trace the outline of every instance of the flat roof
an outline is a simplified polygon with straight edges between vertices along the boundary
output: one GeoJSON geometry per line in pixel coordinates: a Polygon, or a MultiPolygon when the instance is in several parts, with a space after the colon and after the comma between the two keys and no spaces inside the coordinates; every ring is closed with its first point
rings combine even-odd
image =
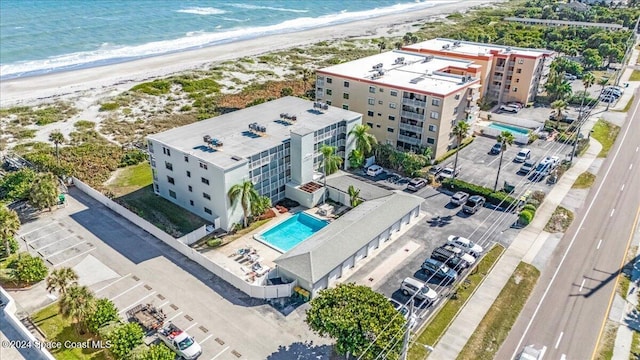
{"type": "Polygon", "coordinates": [[[314,101],[289,96],[194,123],[159,133],[147,136],[148,139],[162,143],[176,150],[193,156],[224,169],[231,168],[247,160],[250,156],[272,148],[290,139],[291,132],[303,135],[324,128],[329,125],[345,120],[349,121],[362,117],[359,113],[330,106],[326,109],[314,108],[314,101]],[[224,143],[219,147],[208,147],[202,139],[206,134],[224,143]],[[255,123],[266,128],[266,133],[259,135],[248,127],[251,123],[255,123]],[[283,113],[297,117],[296,121],[291,124],[281,119],[283,113]]]}
{"type": "Polygon", "coordinates": [[[426,49],[440,52],[444,57],[447,53],[477,56],[491,56],[490,50],[498,51],[501,54],[514,54],[531,57],[547,56],[553,54],[553,51],[542,49],[537,49],[514,47],[499,45],[466,41],[460,40],[441,38],[437,38],[405,46],[404,49],[411,49],[414,51],[418,51],[422,49],[426,49]]]}
{"type": "Polygon", "coordinates": [[[367,201],[386,196],[392,194],[392,188],[384,188],[378,185],[369,183],[355,177],[355,176],[339,170],[338,172],[327,177],[326,183],[327,187],[332,188],[344,193],[348,193],[349,186],[353,186],[360,191],[359,196],[362,200],[367,201]]]}
{"type": "MultiPolygon", "coordinates": [[[[541,19],[531,18],[509,17],[504,18],[505,21],[526,22],[545,24],[570,25],[577,26],[597,27],[610,28],[623,29],[627,28],[619,24],[613,23],[600,23],[592,22],[570,21],[563,20],[541,19]]],[[[565,4],[563,5],[567,6],[570,4],[565,4]]]]}
{"type": "Polygon", "coordinates": [[[475,74],[477,66],[471,61],[449,58],[398,50],[394,50],[317,70],[321,72],[358,80],[362,80],[390,87],[402,88],[435,94],[446,95],[466,87],[477,79],[469,79],[461,75],[449,74],[442,72],[450,67],[462,69],[467,69],[475,74]]]}

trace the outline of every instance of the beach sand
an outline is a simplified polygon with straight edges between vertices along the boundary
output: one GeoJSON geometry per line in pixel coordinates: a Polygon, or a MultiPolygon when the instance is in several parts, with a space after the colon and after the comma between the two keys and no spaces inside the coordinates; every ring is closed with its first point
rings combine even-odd
{"type": "Polygon", "coordinates": [[[196,69],[212,63],[271,52],[288,48],[316,43],[321,41],[345,38],[395,36],[414,30],[414,24],[423,23],[432,18],[466,10],[472,7],[507,1],[505,0],[454,0],[450,1],[436,1],[437,5],[428,9],[402,14],[396,14],[323,28],[309,30],[295,33],[275,35],[149,58],[117,64],[39,76],[8,80],[0,82],[0,108],[18,105],[32,105],[64,98],[75,97],[89,90],[94,94],[90,97],[111,96],[115,93],[126,90],[138,83],[192,69],[196,69]]]}

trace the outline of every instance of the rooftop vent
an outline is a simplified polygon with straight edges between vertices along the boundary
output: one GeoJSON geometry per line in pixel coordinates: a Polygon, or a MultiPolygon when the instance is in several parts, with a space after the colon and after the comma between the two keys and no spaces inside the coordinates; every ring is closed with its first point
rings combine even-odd
{"type": "Polygon", "coordinates": [[[454,41],[453,46],[455,47],[459,47],[461,44],[461,42],[459,41],[454,41]]]}
{"type": "Polygon", "coordinates": [[[403,64],[405,59],[404,57],[399,57],[395,59],[394,64],[403,64]]]}
{"type": "Polygon", "coordinates": [[[511,47],[507,47],[506,50],[506,52],[511,52],[512,48],[511,47]]]}
{"type": "Polygon", "coordinates": [[[422,77],[418,77],[416,78],[415,78],[411,80],[410,81],[411,84],[416,84],[424,80],[424,78],[422,77]]]}
{"type": "Polygon", "coordinates": [[[442,44],[442,49],[448,49],[450,48],[450,44],[444,44],[443,46],[442,44]]]}
{"type": "Polygon", "coordinates": [[[382,69],[383,65],[382,63],[379,63],[375,65],[372,67],[375,71],[376,70],[382,69]]]}
{"type": "Polygon", "coordinates": [[[234,155],[230,157],[232,158],[231,159],[236,161],[240,161],[244,159],[238,156],[234,155]]]}
{"type": "MultiPolygon", "coordinates": [[[[329,106],[328,104],[320,102],[314,102],[313,107],[315,109],[317,109],[328,110],[329,106]]],[[[282,114],[281,117],[282,119],[282,114]]]]}
{"type": "Polygon", "coordinates": [[[203,137],[203,141],[210,147],[219,147],[223,146],[223,142],[220,140],[216,138],[213,138],[209,135],[204,135],[203,137]]]}
{"type": "Polygon", "coordinates": [[[280,119],[284,120],[291,123],[297,121],[297,116],[295,115],[291,115],[287,113],[281,113],[280,115],[280,119]]]}
{"type": "Polygon", "coordinates": [[[249,129],[257,133],[265,133],[266,131],[266,127],[258,124],[255,122],[248,125],[249,129]]]}
{"type": "Polygon", "coordinates": [[[432,55],[427,55],[429,56],[425,56],[424,60],[423,58],[423,63],[429,62],[434,59],[434,56],[432,55]]]}

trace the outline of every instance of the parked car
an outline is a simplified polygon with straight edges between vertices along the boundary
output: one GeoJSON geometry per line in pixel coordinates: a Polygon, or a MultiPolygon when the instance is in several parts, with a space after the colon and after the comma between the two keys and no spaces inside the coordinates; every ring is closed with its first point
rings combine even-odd
{"type": "Polygon", "coordinates": [[[434,165],[428,170],[428,174],[434,176],[436,178],[443,169],[442,167],[437,165],[434,165]]]}
{"type": "Polygon", "coordinates": [[[510,102],[506,104],[508,105],[506,106],[512,106],[518,108],[520,110],[524,108],[524,104],[517,102],[510,102]]]}
{"type": "Polygon", "coordinates": [[[473,256],[462,251],[462,250],[451,245],[442,245],[444,246],[434,249],[431,255],[431,258],[442,262],[449,266],[457,271],[464,269],[474,264],[476,260],[473,256]]]}
{"type": "Polygon", "coordinates": [[[536,163],[535,161],[530,159],[530,160],[525,161],[518,171],[518,173],[528,174],[536,167],[536,163]]]}
{"type": "Polygon", "coordinates": [[[620,88],[609,86],[611,87],[606,87],[603,92],[603,94],[611,94],[615,96],[615,97],[619,97],[623,94],[623,90],[620,88]]]}
{"type": "Polygon", "coordinates": [[[421,268],[425,274],[432,275],[443,280],[447,282],[452,282],[456,280],[459,274],[454,270],[450,268],[443,263],[434,259],[426,259],[422,264],[421,268]]]}
{"type": "Polygon", "coordinates": [[[406,277],[403,281],[400,288],[402,292],[405,296],[414,296],[414,299],[421,301],[427,301],[428,305],[434,303],[437,299],[437,293],[433,290],[429,288],[426,284],[416,279],[410,277],[406,277]]]}
{"type": "Polygon", "coordinates": [[[474,265],[476,261],[476,257],[471,254],[467,253],[461,249],[453,245],[449,244],[445,244],[440,247],[440,249],[451,252],[452,253],[463,260],[470,265],[474,265]]]}
{"type": "Polygon", "coordinates": [[[601,95],[599,99],[603,102],[606,103],[612,103],[616,101],[616,99],[614,96],[608,95],[601,95]]]}
{"type": "MultiPolygon", "coordinates": [[[[442,179],[449,179],[454,177],[454,172],[453,168],[448,167],[446,168],[445,168],[440,172],[439,177],[442,179]]],[[[458,176],[460,171],[460,167],[458,167],[455,171],[455,176],[458,176]]]]}
{"type": "Polygon", "coordinates": [[[531,150],[527,148],[520,150],[514,159],[515,162],[523,162],[529,159],[531,155],[531,150]]]}
{"type": "Polygon", "coordinates": [[[609,96],[613,97],[617,99],[620,97],[621,97],[621,93],[617,92],[613,90],[604,90],[601,94],[601,96],[609,96]]]}
{"type": "Polygon", "coordinates": [[[514,113],[518,113],[520,109],[519,107],[512,105],[506,104],[504,104],[499,107],[500,111],[502,111],[514,113]]]}
{"type": "Polygon", "coordinates": [[[576,76],[572,74],[565,74],[564,77],[566,80],[571,81],[577,80],[577,76],[576,76]]]}
{"type": "Polygon", "coordinates": [[[494,144],[490,151],[490,154],[495,155],[500,154],[500,153],[502,149],[502,143],[497,143],[495,144],[494,144]]]}
{"type": "Polygon", "coordinates": [[[463,212],[466,213],[471,214],[475,214],[479,209],[483,207],[486,201],[487,200],[483,197],[479,195],[473,195],[467,200],[463,207],[463,212]]]}
{"type": "MultiPolygon", "coordinates": [[[[576,119],[567,115],[568,114],[562,114],[562,115],[559,120],[560,122],[564,123],[571,124],[576,121],[576,119]]],[[[557,121],[556,116],[556,112],[554,111],[552,112],[551,112],[549,116],[549,120],[553,121],[557,121]]]]}
{"type": "Polygon", "coordinates": [[[416,191],[426,186],[427,185],[427,181],[425,179],[421,178],[413,178],[407,185],[407,190],[414,191],[416,191]]]}
{"type": "Polygon", "coordinates": [[[457,247],[465,251],[473,256],[477,258],[483,252],[483,248],[479,245],[464,237],[452,235],[448,237],[447,243],[457,247]]]}
{"type": "Polygon", "coordinates": [[[394,299],[390,298],[388,299],[391,305],[409,322],[409,328],[414,328],[417,322],[417,318],[416,314],[409,314],[409,309],[404,305],[394,299]]]}
{"type": "Polygon", "coordinates": [[[450,198],[450,202],[455,205],[459,206],[464,204],[468,199],[470,195],[466,192],[458,191],[450,198]]]}
{"type": "Polygon", "coordinates": [[[368,168],[367,169],[366,174],[369,176],[375,177],[383,173],[384,169],[381,166],[373,164],[368,168]]]}

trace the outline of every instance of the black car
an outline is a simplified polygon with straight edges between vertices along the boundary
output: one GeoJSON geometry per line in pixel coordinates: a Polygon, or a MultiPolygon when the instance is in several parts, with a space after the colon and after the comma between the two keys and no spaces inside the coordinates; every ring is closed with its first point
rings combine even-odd
{"type": "Polygon", "coordinates": [[[451,268],[457,271],[463,270],[469,266],[469,263],[463,260],[452,252],[442,247],[434,249],[431,255],[431,258],[440,261],[444,263],[451,268]]]}

